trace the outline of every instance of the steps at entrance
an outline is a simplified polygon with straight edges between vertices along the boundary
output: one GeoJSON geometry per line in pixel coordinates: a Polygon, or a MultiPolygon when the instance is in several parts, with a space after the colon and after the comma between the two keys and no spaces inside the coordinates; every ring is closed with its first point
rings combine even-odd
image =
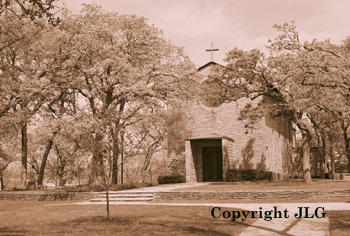
{"type": "MultiPolygon", "coordinates": [[[[136,192],[130,193],[118,193],[114,192],[109,194],[109,201],[112,202],[126,201],[129,202],[149,201],[152,201],[153,199],[153,193],[134,193],[136,192]]],[[[106,202],[106,194],[100,194],[98,198],[90,199],[90,202],[106,202]]]]}

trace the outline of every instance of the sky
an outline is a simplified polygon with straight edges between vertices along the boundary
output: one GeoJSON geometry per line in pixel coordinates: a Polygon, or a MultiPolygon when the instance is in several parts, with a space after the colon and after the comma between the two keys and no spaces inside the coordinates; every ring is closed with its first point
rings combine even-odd
{"type": "Polygon", "coordinates": [[[109,11],[146,17],[149,23],[162,30],[165,38],[170,40],[174,44],[184,48],[185,52],[198,67],[203,65],[211,60],[211,53],[205,50],[210,49],[212,41],[219,51],[214,52],[214,61],[221,64],[225,64],[223,60],[226,54],[235,47],[246,50],[250,50],[256,48],[264,50],[264,45],[268,45],[268,39],[276,38],[277,32],[273,27],[274,24],[279,24],[295,22],[301,41],[321,40],[330,39],[332,43],[338,44],[350,34],[350,16],[348,12],[350,8],[350,1],[346,0],[66,0],[66,7],[75,13],[79,12],[82,3],[94,3],[102,6],[105,11],[109,11]]]}

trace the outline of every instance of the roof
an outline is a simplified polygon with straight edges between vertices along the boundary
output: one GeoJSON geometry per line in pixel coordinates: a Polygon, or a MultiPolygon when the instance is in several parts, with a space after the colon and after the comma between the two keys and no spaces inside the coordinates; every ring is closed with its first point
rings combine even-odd
{"type": "Polygon", "coordinates": [[[204,136],[192,137],[185,140],[188,141],[203,140],[217,140],[221,139],[219,140],[226,139],[231,141],[235,141],[231,138],[226,136],[218,136],[214,135],[212,136],[204,136]]]}
{"type": "Polygon", "coordinates": [[[202,66],[197,69],[197,71],[199,71],[211,65],[215,65],[219,66],[224,67],[224,66],[215,62],[211,61],[202,66]]]}

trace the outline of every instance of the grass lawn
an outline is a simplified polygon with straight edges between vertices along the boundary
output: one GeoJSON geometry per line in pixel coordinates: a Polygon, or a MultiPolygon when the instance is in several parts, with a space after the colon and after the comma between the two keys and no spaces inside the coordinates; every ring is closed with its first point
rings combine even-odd
{"type": "Polygon", "coordinates": [[[346,236],[350,235],[350,211],[328,211],[330,212],[326,212],[326,215],[329,219],[330,223],[330,227],[331,235],[338,236],[346,236]]]}
{"type": "Polygon", "coordinates": [[[310,183],[306,183],[301,180],[288,180],[284,181],[258,181],[254,182],[250,181],[232,182],[228,183],[215,183],[193,187],[187,188],[177,189],[173,191],[231,191],[244,190],[242,191],[251,190],[302,190],[313,189],[317,190],[340,189],[350,189],[350,181],[339,181],[319,180],[315,180],[310,183]]]}
{"type": "Polygon", "coordinates": [[[154,206],[130,205],[111,205],[111,216],[112,222],[106,222],[105,205],[78,205],[56,202],[0,201],[0,235],[14,235],[18,236],[25,235],[90,235],[239,235],[254,219],[249,218],[242,223],[233,222],[228,219],[214,219],[211,215],[211,207],[154,206]]]}

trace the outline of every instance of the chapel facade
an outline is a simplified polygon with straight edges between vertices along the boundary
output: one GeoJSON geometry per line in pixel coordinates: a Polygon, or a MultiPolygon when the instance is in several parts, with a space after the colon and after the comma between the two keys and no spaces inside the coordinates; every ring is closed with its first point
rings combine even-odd
{"type": "MultiPolygon", "coordinates": [[[[253,102],[249,99],[243,98],[234,102],[224,103],[219,100],[215,101],[209,101],[202,97],[192,102],[186,110],[186,126],[189,131],[184,143],[185,167],[186,182],[210,182],[225,181],[227,169],[262,169],[275,173],[276,178],[282,179],[289,174],[292,167],[292,145],[294,137],[294,131],[291,121],[284,116],[273,118],[265,116],[260,122],[255,125],[253,130],[247,131],[244,121],[239,120],[240,109],[248,103],[253,102]]],[[[222,66],[214,62],[210,62],[198,69],[199,76],[201,85],[209,80],[207,76],[213,67],[222,66]]]]}

